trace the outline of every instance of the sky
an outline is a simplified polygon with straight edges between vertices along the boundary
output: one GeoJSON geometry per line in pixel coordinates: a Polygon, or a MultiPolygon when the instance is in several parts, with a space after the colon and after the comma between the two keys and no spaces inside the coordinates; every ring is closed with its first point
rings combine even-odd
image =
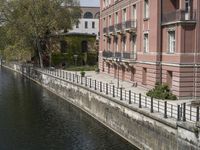
{"type": "Polygon", "coordinates": [[[101,0],[80,0],[80,5],[83,6],[99,6],[99,1],[101,0]]]}

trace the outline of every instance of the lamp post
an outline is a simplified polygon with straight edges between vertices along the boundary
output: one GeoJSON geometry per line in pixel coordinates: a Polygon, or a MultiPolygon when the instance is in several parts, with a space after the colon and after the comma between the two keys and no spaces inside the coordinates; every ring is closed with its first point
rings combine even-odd
{"type": "MultiPolygon", "coordinates": [[[[77,68],[77,61],[78,55],[74,54],[76,55],[73,55],[75,61],[75,65],[77,68]]],[[[75,74],[77,77],[77,72],[75,70],[75,74]]]]}
{"type": "Polygon", "coordinates": [[[118,65],[118,75],[117,88],[119,88],[119,66],[121,61],[121,57],[118,57],[116,60],[116,61],[118,65]]]}

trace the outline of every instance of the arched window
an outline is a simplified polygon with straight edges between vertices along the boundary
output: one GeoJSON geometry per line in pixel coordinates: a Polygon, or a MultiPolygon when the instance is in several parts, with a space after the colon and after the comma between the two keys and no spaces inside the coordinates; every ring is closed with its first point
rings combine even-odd
{"type": "Polygon", "coordinates": [[[60,41],[60,49],[61,53],[66,53],[67,51],[67,42],[63,40],[64,41],[60,41]]]}
{"type": "Polygon", "coordinates": [[[83,18],[87,18],[92,19],[93,18],[93,14],[90,12],[86,12],[83,17],[83,18]]]}
{"type": "Polygon", "coordinates": [[[95,19],[99,19],[100,17],[100,12],[99,12],[95,14],[95,19]]]}
{"type": "Polygon", "coordinates": [[[88,52],[88,42],[86,41],[82,41],[81,46],[83,54],[84,52],[88,52]]]}

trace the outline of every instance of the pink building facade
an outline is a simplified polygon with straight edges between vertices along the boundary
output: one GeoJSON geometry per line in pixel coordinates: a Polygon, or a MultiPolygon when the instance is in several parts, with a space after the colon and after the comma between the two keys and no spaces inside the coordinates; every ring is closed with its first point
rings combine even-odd
{"type": "Polygon", "coordinates": [[[133,85],[138,85],[150,89],[154,87],[156,82],[167,83],[174,94],[181,98],[193,98],[200,97],[200,0],[101,0],[100,3],[101,7],[100,20],[100,38],[99,63],[100,71],[107,73],[116,78],[119,76],[121,80],[133,82],[133,85]]]}

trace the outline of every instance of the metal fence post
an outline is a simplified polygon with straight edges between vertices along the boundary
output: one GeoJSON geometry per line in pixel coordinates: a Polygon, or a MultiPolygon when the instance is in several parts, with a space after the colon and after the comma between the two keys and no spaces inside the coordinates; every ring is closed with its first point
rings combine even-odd
{"type": "Polygon", "coordinates": [[[75,80],[75,75],[73,73],[73,83],[75,80]]]}
{"type": "Polygon", "coordinates": [[[78,84],[79,82],[79,77],[80,76],[76,75],[77,81],[78,84]]]}
{"type": "Polygon", "coordinates": [[[92,87],[91,78],[90,79],[90,89],[92,87]]]}
{"type": "Polygon", "coordinates": [[[81,82],[81,86],[83,83],[83,78],[84,77],[80,76],[81,82]]]}
{"type": "Polygon", "coordinates": [[[70,82],[71,80],[71,72],[70,74],[70,82]]]}
{"type": "Polygon", "coordinates": [[[139,108],[142,108],[141,101],[141,93],[139,93],[139,108]]]}
{"type": "Polygon", "coordinates": [[[123,100],[122,95],[122,86],[120,89],[120,100],[123,100]]]}
{"type": "Polygon", "coordinates": [[[87,88],[87,77],[85,77],[85,85],[87,88]]]}
{"type": "Polygon", "coordinates": [[[164,104],[164,118],[167,118],[167,101],[165,101],[164,104]]]}
{"type": "Polygon", "coordinates": [[[115,86],[113,84],[113,97],[115,97],[115,86]]]}
{"type": "Polygon", "coordinates": [[[197,112],[196,117],[196,121],[199,122],[199,107],[197,107],[197,109],[196,114],[197,112]]]}
{"type": "Polygon", "coordinates": [[[151,97],[151,113],[153,113],[154,112],[153,107],[153,97],[151,97]]]}
{"type": "Polygon", "coordinates": [[[183,120],[185,123],[186,119],[186,103],[183,103],[183,120]]]}
{"type": "Polygon", "coordinates": [[[102,82],[100,82],[100,92],[102,92],[102,82]]]}
{"type": "Polygon", "coordinates": [[[108,83],[106,83],[106,95],[108,95],[108,83]]]}
{"type": "Polygon", "coordinates": [[[95,81],[95,91],[96,89],[96,79],[95,81]]]}
{"type": "Polygon", "coordinates": [[[178,105],[177,108],[177,121],[178,121],[182,120],[180,118],[180,105],[178,105]]]}
{"type": "Polygon", "coordinates": [[[129,90],[129,104],[131,104],[131,90],[129,90]]]}
{"type": "Polygon", "coordinates": [[[68,80],[68,72],[66,72],[66,80],[68,80]]]}

